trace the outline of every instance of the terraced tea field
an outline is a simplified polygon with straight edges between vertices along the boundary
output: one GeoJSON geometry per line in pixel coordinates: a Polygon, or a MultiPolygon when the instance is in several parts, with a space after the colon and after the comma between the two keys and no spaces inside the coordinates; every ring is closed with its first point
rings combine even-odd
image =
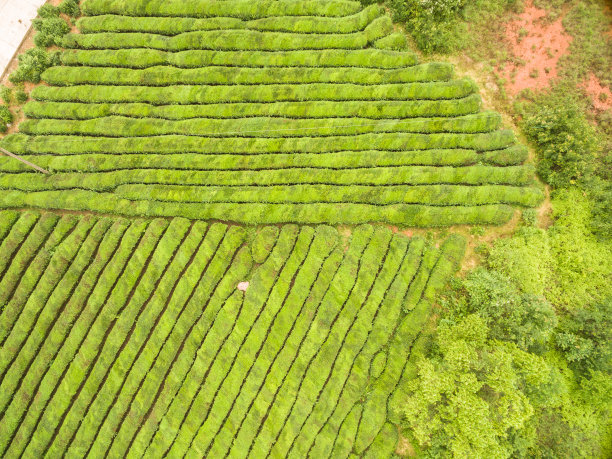
{"type": "Polygon", "coordinates": [[[32,93],[17,132],[0,139],[0,146],[52,172],[40,175],[12,157],[0,158],[0,457],[108,457],[296,457],[392,457],[398,443],[404,390],[416,373],[416,361],[427,345],[424,330],[437,294],[459,267],[465,248],[464,238],[451,235],[443,241],[408,237],[389,228],[505,223],[519,207],[535,206],[543,198],[525,149],[494,112],[482,111],[478,89],[471,80],[454,78],[451,64],[419,62],[382,8],[344,0],[83,0],[77,30],[64,36],[60,65],[46,69],[32,93]]]}
{"type": "Polygon", "coordinates": [[[451,64],[418,62],[414,53],[389,49],[405,47],[405,40],[377,4],[364,9],[358,2],[324,1],[86,0],[81,5],[85,16],[78,21],[79,32],[65,36],[61,65],[47,70],[24,110],[29,119],[19,125],[19,132],[2,140],[0,146],[54,172],[46,177],[9,158],[0,157],[0,207],[84,210],[133,216],[156,216],[212,219],[252,224],[291,223],[354,224],[376,222],[423,227],[462,224],[500,224],[510,219],[514,206],[535,206],[542,198],[542,191],[533,185],[533,167],[524,164],[528,150],[517,143],[512,131],[502,129],[499,114],[480,111],[480,98],[474,82],[454,78],[451,64]]]}
{"type": "Polygon", "coordinates": [[[348,238],[330,226],[302,227],[291,225],[248,230],[242,227],[182,219],[129,220],[30,212],[20,213],[0,212],[0,331],[0,455],[7,457],[125,457],[246,457],[343,457],[352,452],[378,458],[390,455],[397,441],[397,428],[386,420],[394,409],[395,393],[413,372],[411,350],[429,316],[433,295],[444,285],[463,255],[463,240],[451,236],[439,250],[418,238],[410,239],[379,226],[357,226],[348,238]],[[235,287],[245,281],[250,283],[244,292],[235,287]]]}

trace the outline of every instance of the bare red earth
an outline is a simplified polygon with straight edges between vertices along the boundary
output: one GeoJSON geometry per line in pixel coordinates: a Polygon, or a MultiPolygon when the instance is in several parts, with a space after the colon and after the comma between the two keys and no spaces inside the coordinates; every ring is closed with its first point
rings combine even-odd
{"type": "Polygon", "coordinates": [[[582,85],[584,89],[585,89],[591,100],[595,109],[602,111],[608,110],[612,108],[612,91],[607,87],[601,84],[598,78],[592,73],[591,73],[586,81],[582,85]]]}
{"type": "Polygon", "coordinates": [[[568,51],[572,38],[564,29],[561,18],[551,23],[546,23],[546,11],[534,6],[531,0],[526,3],[524,11],[519,15],[517,19],[507,24],[505,36],[511,47],[511,51],[514,56],[522,61],[520,65],[509,61],[500,73],[507,81],[506,87],[508,94],[515,95],[525,89],[543,89],[549,87],[551,81],[557,77],[557,65],[560,57],[568,51]]]}

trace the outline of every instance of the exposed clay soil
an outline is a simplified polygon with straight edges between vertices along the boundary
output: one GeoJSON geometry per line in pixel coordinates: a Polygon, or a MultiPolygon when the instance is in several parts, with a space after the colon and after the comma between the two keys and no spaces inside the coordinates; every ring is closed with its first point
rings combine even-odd
{"type": "Polygon", "coordinates": [[[499,73],[507,80],[506,88],[508,95],[515,95],[525,89],[532,89],[536,90],[548,88],[551,81],[557,77],[557,65],[560,58],[568,51],[572,38],[565,30],[562,23],[562,17],[553,22],[547,21],[547,15],[546,10],[535,7],[531,0],[526,3],[524,10],[515,20],[508,23],[506,27],[505,38],[509,42],[511,53],[515,56],[516,60],[512,62],[507,62],[503,68],[498,68],[499,73]]]}
{"type": "Polygon", "coordinates": [[[601,84],[600,80],[592,73],[591,73],[586,81],[583,82],[582,86],[586,91],[590,98],[595,109],[601,111],[605,111],[612,108],[612,91],[606,86],[601,84]]]}

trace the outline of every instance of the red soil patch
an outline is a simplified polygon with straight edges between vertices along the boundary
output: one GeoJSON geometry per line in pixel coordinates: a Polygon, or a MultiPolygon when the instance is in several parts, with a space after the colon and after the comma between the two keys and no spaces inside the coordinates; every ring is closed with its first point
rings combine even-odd
{"type": "Polygon", "coordinates": [[[524,11],[519,15],[517,19],[507,24],[505,35],[511,46],[512,54],[526,65],[520,65],[513,62],[508,62],[503,70],[499,70],[501,74],[507,81],[506,90],[511,95],[515,95],[525,89],[542,89],[548,87],[551,80],[557,77],[557,64],[560,57],[568,51],[572,37],[565,32],[561,18],[551,23],[546,23],[546,10],[535,7],[531,0],[526,3],[524,11]]]}
{"type": "Polygon", "coordinates": [[[612,108],[612,91],[607,87],[601,84],[598,78],[592,73],[591,73],[586,81],[582,85],[591,99],[593,106],[598,110],[605,111],[612,108]]]}

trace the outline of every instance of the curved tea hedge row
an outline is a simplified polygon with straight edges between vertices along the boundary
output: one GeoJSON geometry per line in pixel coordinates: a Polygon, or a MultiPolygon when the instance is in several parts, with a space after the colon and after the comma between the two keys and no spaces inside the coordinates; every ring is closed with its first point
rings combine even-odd
{"type": "Polygon", "coordinates": [[[387,402],[397,388],[413,344],[427,319],[434,296],[457,269],[466,245],[461,238],[451,237],[438,249],[419,238],[410,239],[381,226],[359,225],[347,236],[328,226],[284,225],[249,231],[239,226],[182,219],[133,219],[45,213],[0,211],[0,284],[4,307],[0,314],[0,454],[4,457],[81,456],[102,457],[263,456],[347,457],[352,453],[389,458],[397,441],[397,428],[387,420],[387,402]],[[237,284],[247,281],[246,291],[237,290],[237,284]]]}
{"type": "Polygon", "coordinates": [[[301,33],[350,33],[362,31],[375,19],[381,15],[382,9],[377,5],[370,6],[350,16],[338,17],[312,16],[292,16],[268,17],[251,20],[244,20],[232,17],[215,17],[203,18],[181,17],[136,17],[110,14],[102,16],[84,17],[77,21],[77,25],[81,33],[120,32],[135,32],[152,33],[169,36],[187,32],[207,30],[248,29],[252,30],[301,33]]]}
{"type": "Polygon", "coordinates": [[[56,86],[67,86],[88,84],[105,85],[163,86],[183,84],[188,85],[204,85],[277,84],[278,82],[299,84],[314,83],[350,83],[364,85],[378,85],[384,83],[402,83],[444,81],[449,80],[453,74],[451,64],[429,63],[400,69],[371,69],[347,67],[339,67],[330,73],[329,69],[319,68],[284,67],[278,68],[245,68],[238,70],[234,67],[213,66],[194,69],[181,69],[165,66],[158,66],[140,70],[115,68],[79,67],[52,67],[43,73],[42,78],[49,84],[56,86]]]}
{"type": "Polygon", "coordinates": [[[208,66],[226,66],[250,68],[255,67],[349,67],[391,69],[409,67],[417,64],[417,57],[411,53],[368,48],[361,50],[343,50],[339,49],[299,51],[251,51],[247,52],[235,51],[217,51],[195,50],[178,52],[174,53],[149,49],[89,50],[72,50],[61,52],[60,59],[65,66],[83,65],[100,67],[143,68],[164,65],[169,65],[180,68],[198,68],[208,66]]]}
{"type": "Polygon", "coordinates": [[[80,120],[106,117],[115,115],[137,118],[158,118],[170,120],[176,120],[196,118],[238,118],[261,117],[279,117],[299,119],[317,119],[327,117],[331,114],[336,118],[403,119],[416,117],[451,116],[458,116],[477,113],[481,106],[481,97],[477,94],[473,94],[462,99],[421,101],[349,101],[339,104],[332,101],[282,102],[262,103],[247,103],[192,105],[155,105],[140,103],[95,103],[31,101],[24,106],[24,112],[29,118],[40,119],[55,119],[80,120]]]}
{"type": "Polygon", "coordinates": [[[151,217],[181,217],[250,223],[358,223],[379,222],[421,227],[460,224],[501,224],[510,218],[513,206],[536,206],[544,195],[534,182],[533,167],[523,164],[528,156],[511,131],[503,130],[500,115],[482,111],[476,83],[468,79],[453,79],[452,65],[440,63],[419,64],[414,54],[400,51],[406,42],[377,4],[363,9],[358,2],[299,0],[84,0],[81,5],[85,16],[77,22],[83,31],[63,37],[62,65],[49,68],[41,76],[47,84],[36,87],[24,111],[30,119],[21,123],[20,132],[0,140],[1,146],[50,171],[49,177],[33,173],[12,159],[0,157],[0,207],[47,207],[151,217]]]}
{"type": "Polygon", "coordinates": [[[335,0],[230,0],[223,1],[207,0],[84,0],[81,5],[82,12],[88,16],[95,16],[107,14],[117,14],[127,16],[178,17],[233,17],[245,19],[252,19],[270,17],[298,16],[340,17],[355,14],[362,9],[361,3],[355,1],[335,0]]]}
{"type": "Polygon", "coordinates": [[[177,52],[187,50],[231,50],[248,51],[252,50],[265,51],[324,49],[360,49],[375,41],[388,35],[394,29],[391,20],[388,16],[382,16],[371,22],[363,31],[344,34],[322,34],[310,33],[306,34],[286,32],[243,30],[207,30],[182,33],[174,36],[137,32],[112,32],[81,34],[69,34],[63,37],[62,44],[65,48],[92,49],[116,49],[143,48],[177,52]]]}

